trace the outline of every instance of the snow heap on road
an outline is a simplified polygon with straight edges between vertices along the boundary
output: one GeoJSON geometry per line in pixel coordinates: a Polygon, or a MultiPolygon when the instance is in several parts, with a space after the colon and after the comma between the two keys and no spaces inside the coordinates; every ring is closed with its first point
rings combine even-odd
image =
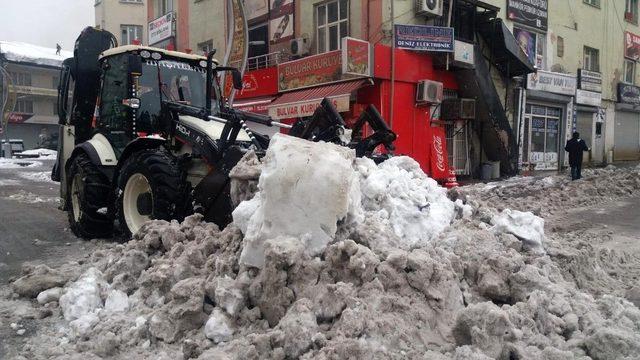
{"type": "Polygon", "coordinates": [[[22,42],[0,41],[0,55],[7,59],[5,60],[16,62],[25,62],[40,65],[44,65],[57,67],[61,67],[63,61],[67,58],[73,57],[73,52],[62,50],[57,56],[55,47],[49,48],[22,42]]]}
{"type": "MultiPolygon", "coordinates": [[[[536,251],[550,245],[544,238],[542,221],[534,215],[481,205],[457,191],[455,204],[409,160],[401,157],[379,165],[355,158],[332,145],[304,143],[304,153],[296,152],[298,141],[276,135],[258,182],[257,200],[245,201],[234,222],[223,230],[194,214],[182,222],[150,221],[126,244],[110,245],[73,265],[80,276],[64,285],[58,307],[53,293],[40,296],[52,301],[38,308],[54,309],[50,320],[43,320],[37,337],[27,337],[19,355],[29,359],[102,357],[153,359],[347,359],[581,359],[634,359],[640,351],[640,309],[613,291],[600,295],[584,287],[580,272],[566,271],[565,267],[588,262],[572,254],[571,244],[551,252],[536,251]],[[336,169],[312,163],[315,179],[300,172],[300,163],[317,157],[320,148],[336,169]],[[277,213],[259,209],[277,198],[277,213]],[[272,224],[294,219],[306,225],[286,224],[274,229],[272,224]],[[260,264],[243,261],[262,257],[260,264]],[[318,209],[328,203],[334,207],[318,209]]],[[[26,269],[24,277],[13,283],[23,296],[36,297],[44,284],[59,288],[60,281],[39,282],[34,269],[26,269]]],[[[258,177],[260,167],[248,154],[239,165],[258,177]]],[[[640,258],[627,257],[630,266],[640,267],[640,258]]],[[[54,270],[39,269],[39,273],[57,276],[54,270]]],[[[248,199],[251,185],[239,192],[248,199]]]]}
{"type": "Polygon", "coordinates": [[[38,159],[56,159],[57,155],[57,151],[49,149],[43,148],[39,148],[35,149],[32,149],[23,151],[19,154],[24,155],[38,155],[38,159]]]}
{"type": "Polygon", "coordinates": [[[425,245],[448,226],[455,217],[454,204],[446,195],[446,190],[423,173],[417,162],[408,157],[394,157],[378,166],[371,159],[356,159],[352,150],[329,143],[316,143],[276,133],[270,144],[259,180],[258,191],[253,199],[241,203],[233,213],[234,222],[242,231],[245,236],[245,243],[240,260],[242,264],[262,268],[264,261],[264,241],[282,236],[300,239],[307,255],[314,256],[322,252],[337,233],[339,223],[348,228],[367,221],[378,223],[379,231],[396,235],[390,237],[400,240],[376,242],[369,244],[378,251],[391,246],[407,250],[416,247],[425,245]]]}

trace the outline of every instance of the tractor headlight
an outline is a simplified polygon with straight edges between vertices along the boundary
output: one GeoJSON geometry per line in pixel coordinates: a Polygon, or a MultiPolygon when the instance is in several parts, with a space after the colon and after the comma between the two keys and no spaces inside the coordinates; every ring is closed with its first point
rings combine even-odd
{"type": "Polygon", "coordinates": [[[160,53],[155,52],[151,54],[151,58],[154,60],[160,60],[162,56],[161,55],[160,53]]]}
{"type": "Polygon", "coordinates": [[[149,59],[147,58],[151,57],[151,53],[149,51],[145,50],[144,50],[140,52],[140,56],[145,59],[149,59]]]}

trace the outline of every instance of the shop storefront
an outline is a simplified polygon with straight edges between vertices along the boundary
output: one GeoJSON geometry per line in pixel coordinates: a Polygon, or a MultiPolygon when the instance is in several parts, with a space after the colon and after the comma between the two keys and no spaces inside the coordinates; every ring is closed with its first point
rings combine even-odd
{"type": "Polygon", "coordinates": [[[563,148],[566,137],[573,127],[573,116],[574,112],[573,97],[576,91],[577,81],[574,75],[541,71],[528,75],[527,84],[526,101],[523,122],[523,166],[538,170],[554,170],[566,165],[566,159],[563,148]]]}
{"type": "Polygon", "coordinates": [[[244,76],[245,88],[237,97],[234,107],[248,109],[252,106],[262,106],[270,117],[278,121],[291,124],[300,118],[311,116],[324,98],[329,98],[348,124],[353,124],[369,104],[373,104],[398,136],[395,153],[399,155],[409,155],[419,162],[423,170],[436,179],[444,182],[450,176],[444,123],[431,118],[436,104],[416,102],[416,93],[420,80],[429,79],[440,85],[440,101],[442,89],[457,90],[457,84],[451,72],[434,70],[431,54],[396,49],[395,57],[396,69],[393,83],[391,79],[391,48],[383,45],[371,46],[367,41],[344,37],[341,50],[323,53],[279,64],[277,67],[249,72],[244,76]],[[257,76],[257,71],[271,71],[270,77],[259,79],[252,85],[251,78],[257,76]],[[263,87],[263,91],[251,91],[252,86],[263,87]],[[391,109],[393,103],[393,116],[391,109]]]}
{"type": "Polygon", "coordinates": [[[618,102],[616,105],[616,111],[614,125],[614,146],[613,157],[614,161],[636,160],[640,160],[640,87],[623,83],[619,83],[617,88],[618,92],[618,102]]]}
{"type": "Polygon", "coordinates": [[[588,163],[601,164],[605,161],[604,148],[604,112],[600,111],[602,100],[602,78],[600,72],[587,71],[579,68],[578,73],[578,87],[575,98],[576,108],[576,120],[574,128],[572,130],[580,133],[580,137],[585,140],[587,145],[593,150],[583,157],[583,162],[588,163]]]}

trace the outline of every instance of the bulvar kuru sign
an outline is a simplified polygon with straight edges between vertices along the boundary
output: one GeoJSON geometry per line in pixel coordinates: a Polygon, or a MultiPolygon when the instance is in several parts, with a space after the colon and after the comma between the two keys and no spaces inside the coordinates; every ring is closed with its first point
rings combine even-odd
{"type": "Polygon", "coordinates": [[[618,83],[618,88],[617,86],[618,94],[618,102],[630,104],[635,105],[640,105],[640,87],[629,84],[622,83],[618,83]]]}
{"type": "Polygon", "coordinates": [[[279,91],[286,91],[316,86],[324,84],[371,76],[372,68],[372,63],[371,48],[368,42],[352,38],[342,38],[342,50],[336,50],[311,56],[296,60],[279,64],[278,67],[278,87],[279,91]]]}
{"type": "Polygon", "coordinates": [[[396,24],[394,29],[395,33],[395,44],[397,48],[416,50],[440,52],[454,52],[454,29],[449,27],[428,26],[420,25],[408,25],[396,24]]]}

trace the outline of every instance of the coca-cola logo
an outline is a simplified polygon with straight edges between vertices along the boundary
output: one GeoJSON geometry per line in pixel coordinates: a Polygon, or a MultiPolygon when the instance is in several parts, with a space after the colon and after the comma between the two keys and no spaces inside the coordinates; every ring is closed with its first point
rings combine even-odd
{"type": "Polygon", "coordinates": [[[441,171],[445,171],[445,164],[444,153],[443,142],[441,137],[437,135],[433,135],[433,144],[436,156],[436,167],[441,171]]]}

